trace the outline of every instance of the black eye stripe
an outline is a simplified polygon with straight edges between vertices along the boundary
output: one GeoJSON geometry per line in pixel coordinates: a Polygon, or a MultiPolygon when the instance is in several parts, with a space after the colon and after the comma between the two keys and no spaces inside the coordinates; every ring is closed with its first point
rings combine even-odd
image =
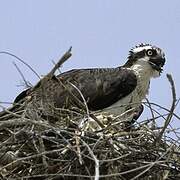
{"type": "Polygon", "coordinates": [[[134,54],[134,58],[143,58],[145,56],[146,52],[146,50],[145,50],[138,52],[134,54]]]}
{"type": "Polygon", "coordinates": [[[139,52],[133,53],[130,55],[135,59],[143,58],[143,57],[147,56],[152,57],[157,55],[157,53],[156,49],[145,49],[139,52]],[[148,51],[151,51],[151,54],[148,54],[148,51]]]}

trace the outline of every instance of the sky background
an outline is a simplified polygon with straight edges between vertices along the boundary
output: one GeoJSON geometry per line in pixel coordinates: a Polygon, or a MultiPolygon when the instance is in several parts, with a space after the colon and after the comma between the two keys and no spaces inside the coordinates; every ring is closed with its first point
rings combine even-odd
{"type": "MultiPolygon", "coordinates": [[[[166,73],[171,73],[175,81],[177,97],[179,98],[180,82],[180,25],[180,0],[153,0],[149,1],[139,0],[126,0],[122,1],[118,0],[53,0],[0,0],[0,51],[7,51],[21,58],[35,69],[38,74],[45,75],[53,66],[52,61],[57,61],[64,52],[71,46],[73,55],[63,66],[60,70],[65,71],[75,68],[100,67],[113,67],[121,65],[125,63],[129,49],[141,42],[148,43],[161,47],[165,51],[167,61],[162,76],[151,81],[151,88],[148,100],[169,108],[171,104],[171,91],[169,83],[166,77],[166,73]]],[[[21,77],[12,63],[14,61],[22,71],[27,80],[34,84],[38,81],[38,78],[26,67],[10,56],[4,54],[0,54],[0,101],[12,102],[16,96],[23,90],[23,82],[21,77]]],[[[180,113],[178,108],[176,113],[180,113]]]]}

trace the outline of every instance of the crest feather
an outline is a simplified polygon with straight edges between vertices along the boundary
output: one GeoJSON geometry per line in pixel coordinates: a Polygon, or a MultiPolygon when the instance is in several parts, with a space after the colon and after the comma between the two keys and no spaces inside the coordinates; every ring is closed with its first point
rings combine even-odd
{"type": "Polygon", "coordinates": [[[132,51],[136,48],[148,46],[153,46],[151,44],[147,43],[141,43],[135,46],[136,47],[131,48],[130,52],[134,52],[132,51]]]}

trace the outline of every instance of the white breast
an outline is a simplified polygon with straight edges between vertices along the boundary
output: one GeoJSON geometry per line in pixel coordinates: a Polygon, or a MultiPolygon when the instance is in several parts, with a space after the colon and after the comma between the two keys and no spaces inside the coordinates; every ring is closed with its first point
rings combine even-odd
{"type": "Polygon", "coordinates": [[[153,75],[152,73],[152,69],[149,64],[142,62],[142,63],[140,62],[131,67],[131,68],[135,73],[137,77],[137,85],[135,89],[128,95],[120,100],[109,107],[104,109],[103,111],[110,113],[110,114],[119,115],[123,113],[128,109],[131,108],[135,108],[139,107],[142,101],[146,96],[148,93],[150,79],[153,75]]]}

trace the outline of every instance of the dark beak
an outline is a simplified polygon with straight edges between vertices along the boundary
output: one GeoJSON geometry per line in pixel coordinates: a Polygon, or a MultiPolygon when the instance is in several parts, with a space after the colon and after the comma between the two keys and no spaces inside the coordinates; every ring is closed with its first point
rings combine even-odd
{"type": "Polygon", "coordinates": [[[160,73],[163,71],[162,67],[164,66],[165,62],[165,58],[160,57],[158,58],[152,58],[149,60],[149,64],[153,67],[152,68],[160,72],[160,73]]]}

